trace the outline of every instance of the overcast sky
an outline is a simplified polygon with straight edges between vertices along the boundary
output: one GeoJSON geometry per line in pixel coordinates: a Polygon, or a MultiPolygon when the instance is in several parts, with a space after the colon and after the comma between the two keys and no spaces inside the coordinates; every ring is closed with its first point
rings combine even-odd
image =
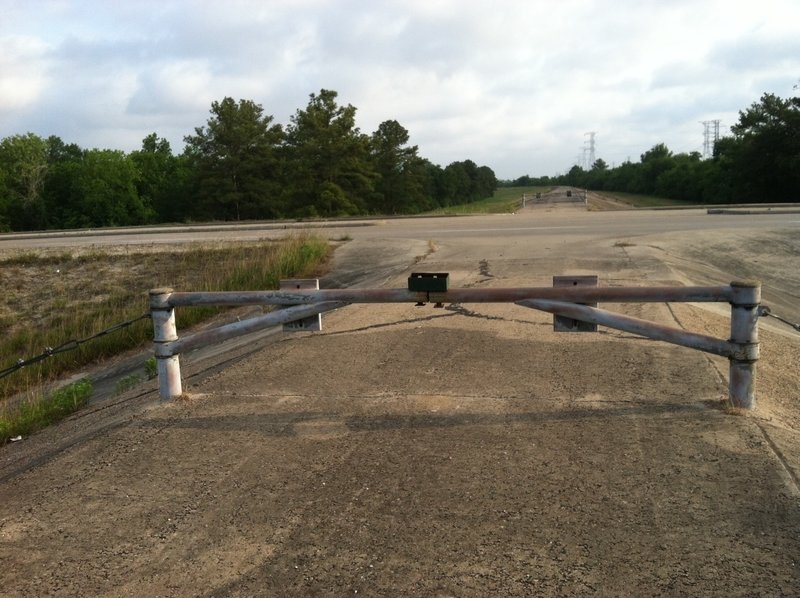
{"type": "Polygon", "coordinates": [[[183,148],[183,137],[206,123],[211,102],[227,96],[253,100],[284,125],[295,111],[306,107],[309,94],[324,88],[338,91],[340,103],[355,105],[359,128],[369,134],[385,119],[399,120],[425,157],[441,165],[468,158],[493,168],[500,178],[560,173],[580,162],[588,131],[596,131],[596,155],[610,164],[637,157],[659,141],[677,152],[703,151],[703,127],[699,121],[721,119],[723,133],[737,121],[738,113],[768,91],[787,98],[800,79],[800,0],[606,0],[491,0],[281,0],[150,1],[146,0],[0,0],[0,138],[28,131],[89,147],[135,150],[151,131],[169,139],[176,154],[183,148]]]}

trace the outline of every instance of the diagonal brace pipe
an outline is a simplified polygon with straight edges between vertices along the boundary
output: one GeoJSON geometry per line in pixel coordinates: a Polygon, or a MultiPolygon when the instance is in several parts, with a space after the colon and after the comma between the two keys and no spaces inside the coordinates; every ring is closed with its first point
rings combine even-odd
{"type": "Polygon", "coordinates": [[[274,311],[264,315],[233,323],[168,342],[156,345],[156,356],[161,358],[174,356],[186,351],[210,344],[220,342],[252,332],[298,320],[343,307],[349,304],[341,302],[325,302],[308,305],[298,305],[274,311]]]}
{"type": "Polygon", "coordinates": [[[515,302],[519,305],[627,332],[655,340],[663,341],[738,360],[758,360],[758,344],[742,344],[668,327],[646,320],[631,317],[588,306],[566,302],[537,299],[529,299],[515,302]]]}

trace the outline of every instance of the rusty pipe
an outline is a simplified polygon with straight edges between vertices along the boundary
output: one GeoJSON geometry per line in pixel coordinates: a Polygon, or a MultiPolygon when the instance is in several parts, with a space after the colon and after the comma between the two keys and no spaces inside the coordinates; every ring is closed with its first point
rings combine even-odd
{"type": "Polygon", "coordinates": [[[608,302],[731,302],[735,292],[731,286],[696,286],[692,287],[567,287],[563,288],[543,287],[519,288],[459,288],[441,292],[419,292],[406,289],[344,289],[260,291],[202,292],[174,292],[168,297],[169,306],[206,305],[241,305],[264,304],[290,305],[311,304],[331,301],[349,303],[488,303],[517,302],[529,299],[538,299],[585,303],[608,302]]]}

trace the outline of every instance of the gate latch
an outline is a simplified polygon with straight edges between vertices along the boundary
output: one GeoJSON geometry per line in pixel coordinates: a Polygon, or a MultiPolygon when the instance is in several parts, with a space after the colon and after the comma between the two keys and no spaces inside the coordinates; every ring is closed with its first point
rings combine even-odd
{"type": "Polygon", "coordinates": [[[449,277],[449,273],[411,273],[408,279],[408,290],[414,292],[446,292],[448,289],[449,277]]]}

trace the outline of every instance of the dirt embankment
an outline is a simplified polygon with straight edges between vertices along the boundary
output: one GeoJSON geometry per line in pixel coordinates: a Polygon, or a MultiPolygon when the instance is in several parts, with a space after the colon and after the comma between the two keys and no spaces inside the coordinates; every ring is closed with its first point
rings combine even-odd
{"type": "Polygon", "coordinates": [[[546,193],[541,193],[531,197],[527,197],[521,209],[522,211],[539,210],[549,211],[567,209],[586,209],[592,211],[625,210],[633,209],[630,205],[607,195],[574,187],[559,186],[546,193]]]}
{"type": "Polygon", "coordinates": [[[586,192],[587,204],[588,209],[594,211],[625,210],[629,210],[633,208],[630,205],[612,197],[604,194],[597,193],[592,191],[586,192]]]}

